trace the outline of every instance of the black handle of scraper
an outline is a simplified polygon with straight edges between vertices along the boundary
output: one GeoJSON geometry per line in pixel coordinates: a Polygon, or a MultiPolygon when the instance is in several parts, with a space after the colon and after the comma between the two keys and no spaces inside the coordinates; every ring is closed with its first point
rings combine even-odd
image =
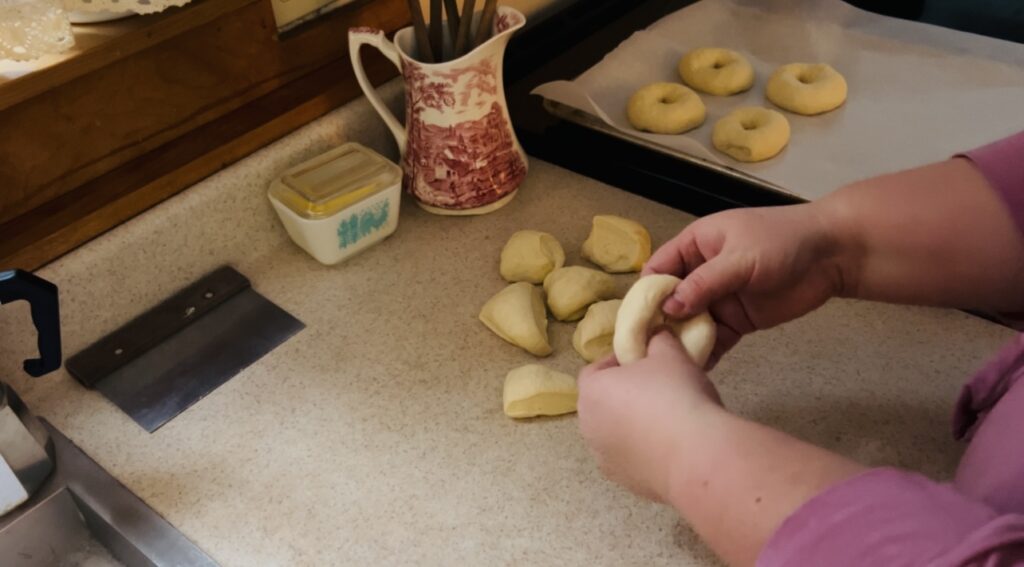
{"type": "Polygon", "coordinates": [[[24,361],[23,368],[31,376],[38,377],[60,368],[62,357],[58,288],[54,284],[26,271],[18,270],[0,271],[0,305],[19,300],[26,300],[30,305],[32,320],[38,336],[37,341],[39,354],[39,358],[28,359],[24,361]]]}
{"type": "Polygon", "coordinates": [[[104,378],[126,365],[250,286],[249,280],[239,272],[228,266],[223,266],[184,289],[68,359],[66,366],[71,375],[84,385],[91,388],[104,378]]]}

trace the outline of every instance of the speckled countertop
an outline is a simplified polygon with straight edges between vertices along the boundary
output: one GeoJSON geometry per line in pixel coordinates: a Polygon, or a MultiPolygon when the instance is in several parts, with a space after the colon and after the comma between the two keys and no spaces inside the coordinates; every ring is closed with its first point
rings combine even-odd
{"type": "MultiPolygon", "coordinates": [[[[362,100],[310,125],[41,270],[61,288],[65,350],[70,355],[218,265],[229,263],[248,276],[256,289],[307,323],[305,330],[152,435],[145,432],[98,393],[85,390],[63,371],[34,381],[23,376],[18,365],[33,349],[27,307],[18,303],[0,310],[0,370],[27,402],[218,561],[228,566],[377,564],[714,565],[711,555],[671,510],[636,499],[600,477],[579,438],[574,417],[514,423],[501,413],[502,380],[508,370],[534,358],[500,340],[475,320],[479,307],[504,285],[497,272],[499,250],[507,236],[521,227],[547,230],[558,236],[575,264],[592,215],[613,212],[642,221],[660,244],[694,218],[534,159],[520,195],[503,211],[477,218],[438,218],[404,202],[399,229],[392,238],[337,267],[320,266],[289,241],[264,197],[270,178],[285,168],[352,138],[386,153],[394,152],[381,123],[362,100]]],[[[961,449],[949,437],[948,415],[961,382],[1013,334],[1009,330],[955,311],[836,301],[804,319],[748,338],[712,373],[728,405],[739,412],[867,462],[911,467],[941,479],[950,476],[961,449]]],[[[573,373],[582,363],[570,346],[572,326],[553,322],[551,366],[573,373]]]]}

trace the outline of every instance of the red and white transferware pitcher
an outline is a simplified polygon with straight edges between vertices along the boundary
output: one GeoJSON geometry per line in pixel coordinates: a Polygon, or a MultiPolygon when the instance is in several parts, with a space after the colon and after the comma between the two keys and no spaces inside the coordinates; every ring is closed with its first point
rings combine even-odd
{"type": "Polygon", "coordinates": [[[511,200],[527,173],[527,158],[513,131],[505,98],[502,74],[503,55],[510,36],[525,24],[525,16],[515,9],[499,6],[493,25],[493,36],[463,57],[430,65],[413,58],[416,49],[412,26],[396,32],[393,43],[379,30],[365,27],[349,29],[349,47],[354,71],[361,87],[396,139],[402,156],[403,184],[424,209],[437,214],[456,215],[484,214],[500,208],[511,200]],[[363,44],[375,47],[400,68],[404,79],[406,116],[404,128],[381,100],[365,74],[358,51],[363,44]]]}

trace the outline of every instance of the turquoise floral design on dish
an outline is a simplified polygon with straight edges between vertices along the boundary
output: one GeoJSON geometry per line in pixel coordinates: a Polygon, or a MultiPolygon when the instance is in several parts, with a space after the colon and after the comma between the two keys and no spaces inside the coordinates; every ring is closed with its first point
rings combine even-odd
{"type": "Polygon", "coordinates": [[[339,248],[344,249],[355,244],[369,235],[382,229],[387,222],[390,210],[390,201],[386,200],[361,212],[353,214],[339,223],[337,232],[339,239],[339,248]]]}

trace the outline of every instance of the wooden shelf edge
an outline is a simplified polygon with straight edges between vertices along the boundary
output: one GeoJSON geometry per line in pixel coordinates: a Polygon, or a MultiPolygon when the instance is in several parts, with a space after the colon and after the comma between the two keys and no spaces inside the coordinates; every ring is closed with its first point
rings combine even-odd
{"type": "Polygon", "coordinates": [[[74,26],[78,45],[59,57],[56,62],[17,78],[0,81],[0,110],[13,106],[33,96],[73,80],[94,70],[139,52],[204,23],[212,21],[243,6],[263,0],[199,0],[179,8],[172,8],[164,13],[134,17],[127,20],[96,24],[74,26]]]}
{"type": "MultiPolygon", "coordinates": [[[[0,239],[0,267],[34,270],[98,236],[259,149],[362,94],[354,79],[346,52],[339,58],[256,100],[81,186],[59,198],[0,225],[0,234],[16,236],[0,239]]],[[[394,65],[380,57],[369,56],[364,59],[367,71],[374,84],[379,84],[397,75],[394,65]]]]}

